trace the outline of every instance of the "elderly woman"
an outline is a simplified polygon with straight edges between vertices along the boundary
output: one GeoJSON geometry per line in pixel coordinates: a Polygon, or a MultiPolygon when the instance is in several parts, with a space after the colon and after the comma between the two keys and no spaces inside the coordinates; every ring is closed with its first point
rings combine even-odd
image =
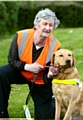
{"type": "MultiPolygon", "coordinates": [[[[39,119],[43,119],[41,120],[48,119],[46,120],[54,118],[54,109],[55,107],[53,103],[52,94],[53,96],[51,85],[51,79],[47,78],[49,68],[46,66],[50,66],[50,62],[51,58],[53,52],[59,49],[61,44],[60,43],[55,37],[51,34],[54,29],[58,27],[59,23],[59,21],[56,16],[55,13],[50,10],[51,9],[45,8],[47,9],[41,10],[39,11],[36,16],[34,22],[34,27],[35,28],[18,31],[14,37],[10,47],[8,58],[8,64],[0,67],[0,118],[9,118],[7,109],[8,105],[8,101],[11,88],[11,84],[28,84],[30,89],[32,89],[32,90],[31,94],[34,104],[34,118],[39,119]],[[33,88],[32,88],[33,80],[34,82],[33,88]]],[[[57,74],[58,70],[52,66],[51,65],[51,69],[53,73],[57,74]]]]}

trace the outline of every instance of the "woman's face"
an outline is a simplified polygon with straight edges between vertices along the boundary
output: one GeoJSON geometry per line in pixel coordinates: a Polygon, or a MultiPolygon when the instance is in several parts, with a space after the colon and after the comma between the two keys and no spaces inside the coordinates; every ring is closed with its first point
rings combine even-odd
{"type": "Polygon", "coordinates": [[[54,27],[54,20],[52,19],[43,19],[37,24],[36,29],[38,31],[38,35],[40,35],[40,37],[47,38],[48,38],[52,31],[53,31],[54,27]]]}

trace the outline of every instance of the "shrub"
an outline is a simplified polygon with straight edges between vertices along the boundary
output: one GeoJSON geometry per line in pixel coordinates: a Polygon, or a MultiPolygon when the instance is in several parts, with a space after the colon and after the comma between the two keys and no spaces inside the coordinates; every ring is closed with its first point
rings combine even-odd
{"type": "Polygon", "coordinates": [[[7,29],[6,28],[7,15],[6,10],[6,6],[2,3],[4,2],[0,2],[0,34],[1,36],[6,34],[7,29]]]}
{"type": "MultiPolygon", "coordinates": [[[[83,27],[83,15],[82,13],[83,9],[82,5],[78,4],[75,2],[72,3],[71,1],[71,4],[57,4],[56,0],[55,2],[51,2],[51,4],[46,5],[46,4],[42,6],[42,0],[40,3],[40,1],[38,2],[34,2],[32,7],[30,2],[24,2],[22,6],[22,3],[20,7],[19,5],[18,20],[18,28],[20,29],[29,28],[33,27],[33,24],[34,18],[37,12],[43,8],[49,8],[54,11],[55,11],[56,15],[60,20],[61,22],[59,27],[66,27],[64,28],[71,27],[83,27]]],[[[44,4],[44,1],[43,2],[44,4]]]]}
{"type": "Polygon", "coordinates": [[[12,32],[16,31],[17,27],[17,23],[18,17],[17,18],[18,14],[18,6],[17,2],[13,1],[15,2],[2,2],[5,4],[6,8],[6,13],[7,11],[8,16],[6,24],[7,29],[9,32],[10,33],[14,33],[12,32]]]}

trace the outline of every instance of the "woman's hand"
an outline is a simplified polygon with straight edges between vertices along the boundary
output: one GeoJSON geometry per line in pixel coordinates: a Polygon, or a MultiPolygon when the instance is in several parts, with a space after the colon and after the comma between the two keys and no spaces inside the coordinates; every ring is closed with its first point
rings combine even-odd
{"type": "Polygon", "coordinates": [[[50,78],[58,74],[59,72],[59,66],[54,67],[51,63],[47,76],[49,78],[50,78]]]}
{"type": "Polygon", "coordinates": [[[41,65],[37,63],[34,63],[30,64],[25,64],[24,69],[25,70],[36,74],[40,72],[44,69],[44,66],[41,65]]]}

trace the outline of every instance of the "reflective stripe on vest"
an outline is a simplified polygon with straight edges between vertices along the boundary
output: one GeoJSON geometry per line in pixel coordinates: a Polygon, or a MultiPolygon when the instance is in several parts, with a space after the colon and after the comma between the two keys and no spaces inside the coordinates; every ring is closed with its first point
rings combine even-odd
{"type": "Polygon", "coordinates": [[[26,39],[28,35],[28,34],[27,30],[22,30],[23,33],[21,42],[18,50],[19,54],[19,59],[21,55],[24,47],[25,45],[26,39]]]}
{"type": "Polygon", "coordinates": [[[53,50],[56,42],[56,40],[57,39],[53,38],[50,43],[50,46],[47,58],[46,63],[48,63],[49,62],[51,57],[52,57],[53,50]],[[51,46],[52,46],[52,47],[51,48],[51,46]]]}
{"type": "MultiPolygon", "coordinates": [[[[19,54],[19,59],[21,55],[25,45],[27,36],[28,36],[28,31],[26,30],[22,30],[23,35],[22,33],[22,39],[18,50],[19,54]]],[[[53,50],[56,42],[56,40],[57,39],[53,38],[50,43],[48,54],[46,61],[47,64],[49,62],[51,57],[52,57],[53,50]]]]}

